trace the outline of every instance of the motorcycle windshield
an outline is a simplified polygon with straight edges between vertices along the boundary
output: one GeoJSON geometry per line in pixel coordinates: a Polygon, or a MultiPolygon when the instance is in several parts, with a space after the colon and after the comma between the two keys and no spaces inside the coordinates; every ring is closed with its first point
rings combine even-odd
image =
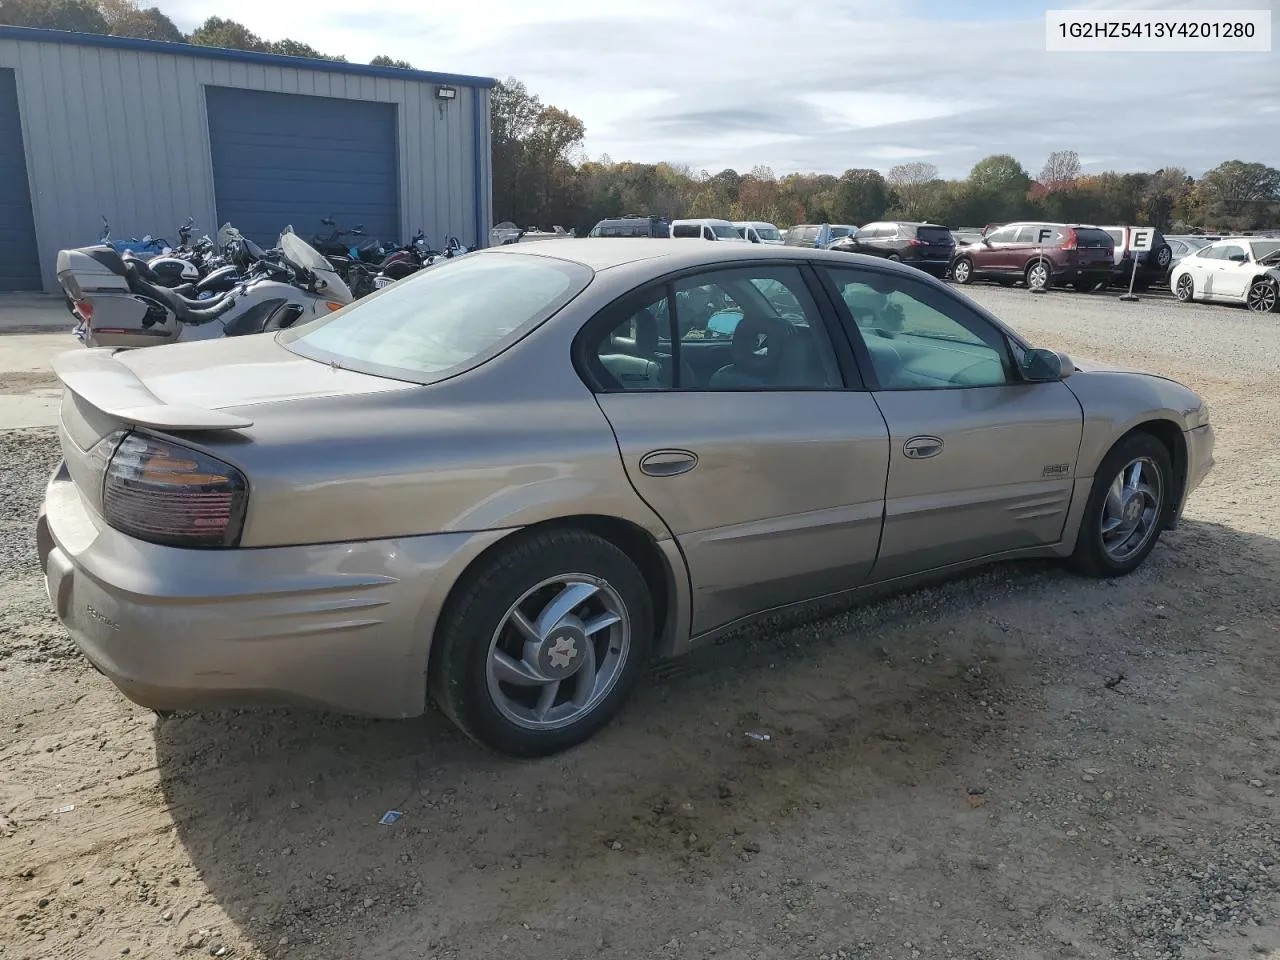
{"type": "Polygon", "coordinates": [[[286,232],[280,235],[278,243],[281,250],[288,261],[294,265],[315,272],[332,272],[332,266],[320,253],[294,233],[286,232]]]}

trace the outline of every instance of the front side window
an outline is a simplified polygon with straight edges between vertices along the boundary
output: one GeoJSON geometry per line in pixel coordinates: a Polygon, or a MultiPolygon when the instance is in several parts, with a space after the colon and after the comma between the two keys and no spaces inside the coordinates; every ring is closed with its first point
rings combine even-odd
{"type": "Polygon", "coordinates": [[[574,299],[593,280],[594,272],[584,265],[551,257],[483,252],[438,263],[356,302],[331,315],[285,330],[278,341],[292,352],[347,369],[418,383],[432,383],[472,368],[497,355],[574,299]]]}
{"type": "Polygon", "coordinates": [[[1014,226],[1000,228],[990,233],[985,238],[992,243],[1000,243],[1013,242],[1019,228],[1014,226]]]}
{"type": "Polygon", "coordinates": [[[1219,259],[1228,260],[1248,260],[1246,252],[1243,247],[1237,244],[1231,244],[1222,247],[1219,255],[1219,259]]]}
{"type": "Polygon", "coordinates": [[[729,224],[714,224],[709,226],[715,237],[721,239],[743,239],[742,235],[736,228],[729,224]]]}
{"type": "Polygon", "coordinates": [[[951,294],[910,278],[840,267],[827,269],[855,324],[851,334],[863,341],[880,390],[907,390],[993,386],[1012,382],[1005,338],[1001,332],[951,294]]]}
{"type": "Polygon", "coordinates": [[[781,233],[776,227],[768,226],[760,226],[753,228],[759,238],[763,241],[777,241],[781,239],[781,233]]]}

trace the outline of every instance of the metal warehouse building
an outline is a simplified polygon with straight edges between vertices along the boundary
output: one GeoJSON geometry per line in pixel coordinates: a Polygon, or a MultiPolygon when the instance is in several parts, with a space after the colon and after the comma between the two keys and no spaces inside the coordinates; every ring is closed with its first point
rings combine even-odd
{"type": "Polygon", "coordinates": [[[370,236],[403,242],[421,228],[438,248],[452,235],[468,246],[485,245],[492,218],[489,79],[50,30],[0,26],[0,291],[58,289],[54,275],[57,250],[96,242],[104,214],[116,240],[150,233],[176,242],[175,228],[190,215],[204,234],[229,221],[258,243],[270,246],[287,223],[303,238],[327,231],[319,221],[328,216],[347,228],[362,223],[370,236]]]}

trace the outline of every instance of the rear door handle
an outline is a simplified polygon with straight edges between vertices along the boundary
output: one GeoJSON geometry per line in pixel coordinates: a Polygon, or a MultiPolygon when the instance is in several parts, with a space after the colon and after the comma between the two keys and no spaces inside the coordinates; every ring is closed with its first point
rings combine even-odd
{"type": "Polygon", "coordinates": [[[691,451],[676,449],[663,449],[649,452],[640,459],[639,466],[642,473],[652,477],[670,477],[685,473],[697,466],[698,456],[691,451]]]}
{"type": "Polygon", "coordinates": [[[903,452],[906,457],[912,459],[925,459],[933,457],[941,453],[944,445],[942,439],[931,436],[918,436],[909,439],[904,443],[903,452]]]}

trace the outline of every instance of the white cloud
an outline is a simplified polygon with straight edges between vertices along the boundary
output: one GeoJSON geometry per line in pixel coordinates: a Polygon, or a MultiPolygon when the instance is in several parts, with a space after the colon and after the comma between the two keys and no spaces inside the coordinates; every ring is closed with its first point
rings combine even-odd
{"type": "MultiPolygon", "coordinates": [[[[1274,162],[1280,154],[1280,127],[1257,120],[1273,115],[1280,92],[1280,51],[1264,54],[1046,54],[1043,9],[1066,7],[1133,8],[1209,7],[1210,0],[1093,0],[1089,3],[1014,1],[972,9],[941,0],[804,0],[785,6],[776,0],[626,0],[584,5],[580,0],[475,0],[467,4],[408,4],[401,0],[310,0],[305,8],[250,0],[218,0],[216,15],[237,19],[268,39],[288,36],[360,62],[384,52],[430,70],[521,78],[538,96],[581,117],[587,127],[586,153],[651,162],[664,159],[710,169],[768,164],[780,172],[797,169],[836,173],[853,166],[881,167],[927,156],[947,175],[961,175],[987,153],[1012,152],[1034,173],[1050,150],[1068,148],[1128,170],[1181,164],[1196,172],[1231,158],[1274,162]]],[[[213,11],[208,0],[154,0],[188,30],[213,11]]],[[[1265,0],[1230,0],[1231,7],[1266,7],[1265,0]]]]}

